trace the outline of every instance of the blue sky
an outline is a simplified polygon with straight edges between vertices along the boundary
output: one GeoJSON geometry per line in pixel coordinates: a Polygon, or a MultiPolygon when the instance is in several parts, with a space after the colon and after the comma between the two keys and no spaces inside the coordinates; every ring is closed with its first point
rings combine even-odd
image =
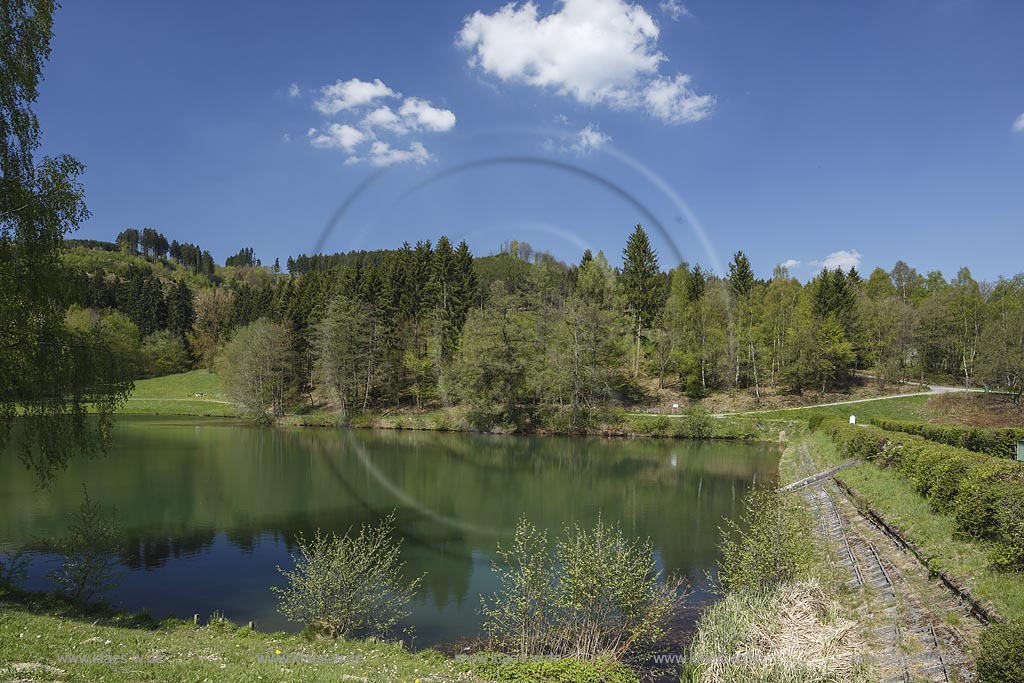
{"type": "Polygon", "coordinates": [[[1021,272],[1024,220],[1024,2],[969,0],[904,0],[753,2],[710,0],[580,0],[511,4],[450,0],[443,2],[291,2],[67,3],[58,14],[51,58],[37,107],[47,153],[69,152],[85,163],[87,202],[94,215],[76,236],[108,240],[125,227],[150,227],[210,249],[218,261],[247,245],[264,261],[311,251],[340,204],[351,201],[324,245],[325,251],[387,247],[444,233],[487,255],[508,239],[525,240],[566,260],[577,260],[584,247],[604,250],[615,263],[633,223],[649,226],[666,267],[681,257],[720,269],[737,248],[748,252],[759,275],[768,276],[775,264],[790,261],[792,273],[805,279],[824,263],[859,264],[863,272],[904,259],[922,271],[940,269],[949,277],[963,264],[986,279],[1021,272]]]}

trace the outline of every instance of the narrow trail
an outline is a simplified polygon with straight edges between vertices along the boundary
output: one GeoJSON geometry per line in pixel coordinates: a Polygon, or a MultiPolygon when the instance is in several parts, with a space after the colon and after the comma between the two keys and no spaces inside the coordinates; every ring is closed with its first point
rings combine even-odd
{"type": "MultiPolygon", "coordinates": [[[[970,615],[970,609],[937,582],[930,580],[927,569],[866,518],[829,478],[799,490],[818,519],[818,533],[826,539],[838,570],[849,577],[845,584],[862,599],[856,610],[859,620],[865,628],[878,671],[884,681],[927,682],[976,681],[970,648],[983,627],[970,615]]],[[[802,443],[799,452],[801,470],[808,475],[818,469],[806,443],[802,443]]]]}

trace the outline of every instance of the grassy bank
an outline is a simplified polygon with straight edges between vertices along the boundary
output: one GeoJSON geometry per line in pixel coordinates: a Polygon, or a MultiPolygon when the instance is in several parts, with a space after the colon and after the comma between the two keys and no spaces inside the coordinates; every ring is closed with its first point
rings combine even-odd
{"type": "MultiPolygon", "coordinates": [[[[802,432],[805,428],[804,422],[792,419],[767,419],[760,416],[732,416],[723,418],[632,414],[625,411],[615,411],[606,415],[604,419],[582,429],[568,430],[554,426],[539,425],[530,431],[522,433],[541,435],[596,436],[631,438],[668,438],[721,439],[784,442],[792,434],[802,432]]],[[[471,423],[464,408],[455,407],[428,411],[385,414],[364,413],[351,419],[348,426],[375,429],[463,432],[479,431],[471,423]]],[[[277,423],[282,426],[303,427],[332,427],[340,424],[337,413],[313,412],[306,414],[286,416],[277,423]]],[[[493,429],[492,433],[516,433],[513,429],[493,429]]]]}
{"type": "Polygon", "coordinates": [[[912,395],[903,397],[874,400],[842,405],[803,408],[757,413],[764,419],[792,419],[807,420],[816,415],[836,417],[848,419],[850,415],[856,415],[858,421],[863,422],[876,418],[907,420],[920,420],[927,419],[929,415],[928,409],[929,401],[935,396],[923,395],[912,395]]]}
{"type": "Polygon", "coordinates": [[[309,681],[377,681],[390,683],[398,681],[487,681],[473,672],[468,662],[452,659],[431,651],[411,653],[398,644],[373,641],[309,639],[301,635],[259,633],[217,618],[202,627],[172,619],[157,622],[144,615],[130,616],[97,609],[79,609],[57,598],[0,590],[0,679],[42,681],[166,681],[170,683],[213,681],[237,682],[294,680],[309,681]]]}

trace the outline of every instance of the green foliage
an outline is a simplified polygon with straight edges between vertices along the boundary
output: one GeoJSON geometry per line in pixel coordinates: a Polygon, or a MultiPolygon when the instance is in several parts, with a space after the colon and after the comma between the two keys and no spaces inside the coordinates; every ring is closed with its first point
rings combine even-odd
{"type": "Polygon", "coordinates": [[[619,527],[607,527],[600,519],[594,529],[565,528],[552,553],[546,535],[523,519],[519,524],[511,547],[498,549],[502,563],[493,565],[500,587],[491,599],[482,598],[487,630],[501,647],[520,657],[547,656],[619,661],[629,652],[642,651],[663,636],[667,623],[680,601],[680,581],[659,575],[651,543],[627,540],[619,527]]]}
{"type": "Polygon", "coordinates": [[[74,453],[103,451],[109,438],[109,416],[130,390],[130,381],[107,349],[93,347],[94,340],[65,327],[65,311],[69,302],[69,279],[59,260],[64,238],[89,217],[79,179],[85,167],[71,156],[36,158],[41,142],[40,126],[32,109],[37,97],[43,66],[49,57],[55,2],[5,1],[0,12],[0,181],[0,449],[11,439],[15,415],[32,415],[16,433],[21,459],[45,483],[74,453]],[[87,415],[89,406],[100,413],[99,421],[91,422],[87,415]]]}
{"type": "Polygon", "coordinates": [[[990,625],[980,636],[980,644],[976,664],[979,681],[983,683],[1017,683],[1024,680],[1024,621],[1009,621],[990,625]]]}
{"type": "Polygon", "coordinates": [[[402,618],[407,615],[406,606],[413,598],[423,577],[408,581],[401,575],[404,564],[400,560],[401,541],[395,541],[394,516],[390,515],[375,526],[363,525],[357,534],[350,530],[343,536],[318,532],[309,541],[300,535],[296,540],[298,554],[293,554],[294,568],[289,570],[277,568],[288,581],[286,588],[271,587],[280,599],[279,611],[291,621],[302,623],[316,632],[332,637],[346,636],[351,634],[384,635],[402,618]]]}
{"type": "Polygon", "coordinates": [[[1003,458],[1014,458],[1016,453],[1016,442],[1024,440],[1024,428],[986,429],[875,418],[870,421],[881,429],[906,433],[921,436],[931,441],[1003,458]]]}
{"type": "Polygon", "coordinates": [[[485,679],[508,683],[639,683],[639,677],[627,667],[617,662],[601,660],[593,661],[582,661],[570,658],[558,659],[535,659],[524,661],[508,657],[497,656],[477,668],[477,672],[485,679]]]}
{"type": "Polygon", "coordinates": [[[91,499],[83,484],[84,499],[73,519],[68,533],[65,537],[49,543],[51,550],[63,557],[60,566],[50,573],[50,577],[57,587],[58,591],[72,600],[87,603],[93,598],[113,589],[119,582],[116,551],[120,536],[120,529],[116,516],[116,510],[107,511],[91,499]]]}
{"type": "Polygon", "coordinates": [[[780,493],[774,489],[753,489],[744,499],[742,516],[739,522],[728,518],[723,529],[720,549],[722,556],[719,567],[719,580],[726,591],[763,590],[806,577],[820,558],[815,544],[806,531],[813,526],[808,512],[796,497],[780,493]]]}
{"type": "Polygon", "coordinates": [[[316,368],[316,378],[324,386],[329,388],[339,405],[343,419],[362,408],[370,393],[373,374],[370,369],[373,359],[375,337],[374,332],[374,322],[366,306],[356,300],[339,296],[330,303],[322,321],[317,328],[314,349],[317,357],[316,368]]]}
{"type": "Polygon", "coordinates": [[[276,416],[284,415],[284,396],[292,366],[293,358],[289,331],[281,325],[262,318],[237,331],[222,353],[220,371],[228,394],[243,407],[249,417],[262,423],[270,419],[270,411],[276,416]]]}
{"type": "Polygon", "coordinates": [[[1024,465],[1019,463],[933,442],[918,436],[886,431],[873,427],[854,426],[835,420],[825,420],[818,427],[831,437],[844,455],[875,460],[880,466],[893,468],[905,476],[919,493],[927,499],[934,509],[953,518],[959,530],[971,537],[991,542],[993,564],[1002,570],[1024,570],[1024,524],[1021,520],[1024,512],[1024,465]]]}
{"type": "Polygon", "coordinates": [[[191,367],[191,360],[181,338],[169,330],[164,330],[151,335],[144,340],[141,350],[143,373],[150,376],[162,376],[186,372],[191,367]]]}

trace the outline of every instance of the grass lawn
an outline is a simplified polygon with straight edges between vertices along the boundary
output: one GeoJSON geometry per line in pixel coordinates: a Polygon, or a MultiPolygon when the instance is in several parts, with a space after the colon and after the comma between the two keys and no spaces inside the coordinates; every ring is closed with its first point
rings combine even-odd
{"type": "MultiPolygon", "coordinates": [[[[925,499],[917,493],[905,478],[893,470],[881,468],[872,463],[863,463],[837,473],[836,478],[850,487],[908,539],[917,545],[929,561],[930,568],[943,571],[956,579],[978,599],[993,606],[1001,616],[1019,619],[1024,617],[1024,574],[999,572],[991,568],[988,551],[983,543],[964,539],[957,531],[951,517],[936,513],[925,499]]],[[[831,440],[823,434],[814,434],[810,440],[819,467],[828,467],[841,461],[831,440]]]]}
{"type": "Polygon", "coordinates": [[[119,412],[126,414],[154,414],[200,416],[238,416],[238,411],[235,405],[229,402],[219,377],[205,370],[194,370],[186,373],[135,381],[134,391],[119,412]],[[196,397],[196,393],[205,395],[196,397]]]}
{"type": "Polygon", "coordinates": [[[91,682],[165,681],[174,683],[212,681],[242,682],[296,680],[305,681],[444,682],[485,680],[469,672],[469,662],[450,659],[432,651],[412,654],[398,644],[373,641],[312,639],[301,635],[260,633],[219,620],[201,628],[178,620],[154,621],[145,616],[129,616],[78,609],[52,597],[7,593],[0,589],[0,680],[91,682]]]}
{"type": "Polygon", "coordinates": [[[855,415],[859,422],[866,422],[873,418],[880,418],[916,421],[928,419],[927,405],[932,396],[924,395],[912,395],[898,398],[891,398],[844,405],[774,411],[757,414],[766,419],[807,419],[816,414],[834,416],[848,419],[850,415],[855,415]]]}

